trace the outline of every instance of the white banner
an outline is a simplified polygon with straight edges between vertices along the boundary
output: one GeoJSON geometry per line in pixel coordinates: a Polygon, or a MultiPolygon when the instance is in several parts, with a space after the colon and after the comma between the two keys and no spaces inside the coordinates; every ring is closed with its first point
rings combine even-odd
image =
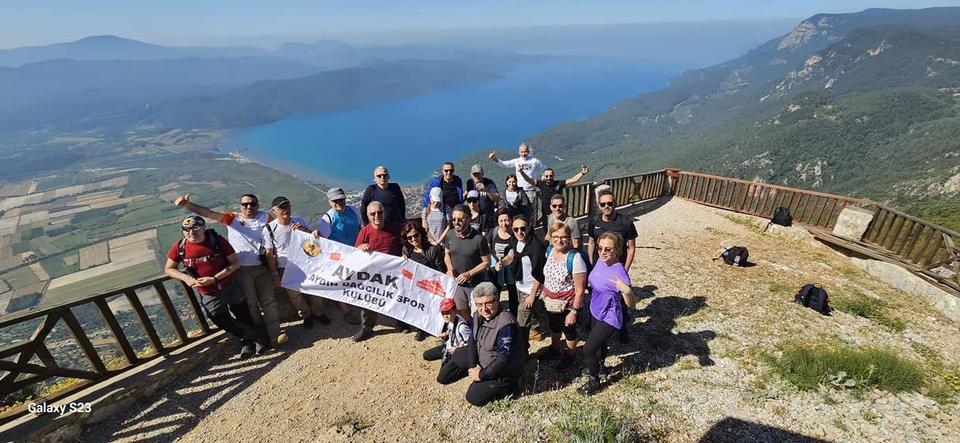
{"type": "Polygon", "coordinates": [[[377,252],[367,253],[346,245],[298,231],[291,233],[288,261],[281,282],[283,287],[304,293],[344,302],[388,316],[412,325],[436,336],[440,333],[443,322],[439,309],[441,298],[452,297],[457,287],[453,278],[410,260],[377,252]]]}

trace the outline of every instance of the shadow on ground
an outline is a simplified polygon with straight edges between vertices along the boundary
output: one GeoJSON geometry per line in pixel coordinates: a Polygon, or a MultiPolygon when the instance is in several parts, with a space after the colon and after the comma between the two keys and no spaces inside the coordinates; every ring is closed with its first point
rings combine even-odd
{"type": "Polygon", "coordinates": [[[730,417],[726,417],[712,426],[700,439],[699,443],[754,442],[808,442],[821,443],[826,441],[774,427],[730,417]]]}
{"type": "Polygon", "coordinates": [[[324,327],[316,326],[311,330],[304,329],[297,323],[286,328],[291,341],[263,354],[246,359],[238,358],[239,342],[234,340],[235,345],[207,364],[176,379],[157,393],[126,408],[129,412],[89,427],[80,437],[80,442],[119,441],[175,441],[190,432],[199,422],[238,395],[277,365],[297,351],[312,347],[315,341],[330,338],[342,338],[351,336],[358,326],[347,325],[339,314],[329,314],[334,320],[332,325],[324,327]]]}

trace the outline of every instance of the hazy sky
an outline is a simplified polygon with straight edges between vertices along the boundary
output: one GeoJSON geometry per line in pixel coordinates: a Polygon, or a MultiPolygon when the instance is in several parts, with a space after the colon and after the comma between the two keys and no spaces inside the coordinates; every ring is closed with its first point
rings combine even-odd
{"type": "Polygon", "coordinates": [[[715,20],[801,19],[820,12],[854,12],[873,7],[898,8],[902,9],[958,5],[959,1],[897,0],[680,0],[668,1],[612,0],[314,0],[247,1],[243,0],[167,0],[147,2],[135,0],[0,0],[0,48],[74,40],[89,35],[112,34],[159,43],[176,44],[222,44],[234,39],[251,41],[254,37],[292,37],[303,38],[396,30],[447,29],[536,25],[670,22],[715,20]]]}

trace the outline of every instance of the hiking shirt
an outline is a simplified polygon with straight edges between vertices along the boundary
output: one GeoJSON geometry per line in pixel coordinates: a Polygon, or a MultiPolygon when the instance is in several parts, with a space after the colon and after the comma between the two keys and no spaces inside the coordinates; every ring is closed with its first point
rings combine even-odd
{"type": "Polygon", "coordinates": [[[318,228],[320,236],[339,243],[354,246],[360,229],[364,224],[358,210],[353,205],[347,205],[343,212],[338,212],[332,208],[327,211],[321,218],[318,228]]]}
{"type": "Polygon", "coordinates": [[[613,282],[614,276],[631,286],[631,280],[623,264],[619,262],[609,265],[602,261],[597,261],[587,280],[591,288],[590,303],[590,310],[592,317],[617,329],[622,329],[622,309],[620,300],[622,295],[613,282]]]}
{"type": "MultiPolygon", "coordinates": [[[[588,235],[594,239],[595,245],[597,240],[604,232],[611,231],[620,234],[623,238],[625,242],[637,238],[638,234],[632,219],[615,210],[612,220],[608,222],[602,219],[602,214],[597,215],[591,219],[588,228],[588,235]]],[[[625,243],[624,247],[617,260],[622,263],[626,263],[627,249],[625,243]]],[[[593,257],[595,264],[598,260],[598,248],[595,247],[593,257]]]]}
{"type": "Polygon", "coordinates": [[[304,219],[297,215],[292,215],[289,225],[281,225],[277,219],[270,221],[261,233],[266,241],[266,247],[275,251],[277,268],[286,268],[288,253],[290,247],[289,242],[293,231],[292,226],[298,223],[307,231],[311,231],[310,227],[304,219]],[[273,233],[273,237],[271,240],[270,229],[273,233]]]}
{"type": "Polygon", "coordinates": [[[239,266],[261,266],[260,255],[265,252],[265,244],[263,234],[263,230],[270,218],[266,212],[258,211],[254,218],[246,219],[236,212],[224,212],[219,222],[227,227],[227,238],[239,258],[239,266]]]}
{"type": "Polygon", "coordinates": [[[398,223],[384,224],[380,230],[376,229],[371,225],[366,225],[361,229],[354,246],[358,246],[365,243],[369,246],[370,250],[396,256],[402,256],[402,245],[400,237],[402,229],[402,225],[398,223]]]}
{"type": "Polygon", "coordinates": [[[389,183],[387,189],[381,189],[375,184],[369,185],[365,191],[361,201],[360,213],[364,224],[369,224],[367,209],[368,204],[373,201],[379,201],[384,207],[384,223],[403,223],[406,219],[406,215],[405,198],[399,185],[395,183],[389,183]]]}
{"type": "MultiPolygon", "coordinates": [[[[450,252],[455,272],[458,275],[474,268],[482,262],[482,257],[490,255],[490,249],[486,238],[472,228],[468,228],[468,233],[461,239],[453,229],[449,230],[445,239],[446,248],[450,252]]],[[[483,272],[479,272],[461,286],[472,287],[485,280],[485,276],[483,272]]]]}
{"type": "MultiPolygon", "coordinates": [[[[205,277],[212,277],[227,267],[228,263],[226,258],[236,252],[225,237],[218,236],[220,254],[216,254],[211,244],[211,236],[208,232],[203,243],[194,243],[184,240],[184,255],[183,266],[195,270],[194,278],[205,277]]],[[[177,263],[181,263],[179,256],[180,241],[176,241],[166,257],[177,263]]],[[[196,288],[201,295],[216,295],[221,290],[215,285],[196,288]]],[[[221,287],[225,287],[233,278],[235,274],[231,274],[219,281],[221,287]]]]}

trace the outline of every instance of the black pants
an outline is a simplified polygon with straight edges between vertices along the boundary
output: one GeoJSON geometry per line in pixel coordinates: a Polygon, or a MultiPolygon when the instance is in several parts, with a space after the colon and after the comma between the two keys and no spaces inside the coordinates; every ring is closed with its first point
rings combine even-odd
{"type": "Polygon", "coordinates": [[[519,378],[498,378],[500,379],[487,380],[471,383],[466,393],[466,400],[471,404],[475,406],[482,406],[492,401],[502,399],[512,395],[516,395],[519,391],[519,378]]]}
{"type": "Polygon", "coordinates": [[[216,295],[201,295],[200,299],[207,317],[218,327],[243,340],[255,341],[267,347],[270,343],[265,329],[257,327],[251,317],[245,297],[236,281],[232,281],[216,295]]]}
{"type": "MultiPolygon", "coordinates": [[[[472,359],[469,350],[469,346],[455,349],[441,365],[437,378],[437,382],[444,385],[450,384],[465,378],[468,374],[468,369],[474,366],[475,359],[472,359]]],[[[443,348],[443,344],[436,347],[429,349],[423,353],[423,358],[428,361],[442,360],[443,348]]]]}
{"type": "Polygon", "coordinates": [[[589,375],[595,377],[599,376],[599,369],[602,362],[606,357],[608,348],[607,341],[617,330],[612,326],[593,317],[592,318],[591,329],[583,348],[583,353],[589,375]]]}
{"type": "Polygon", "coordinates": [[[572,311],[568,310],[565,310],[559,313],[548,312],[549,326],[551,334],[557,334],[562,332],[566,340],[571,341],[577,340],[578,336],[577,334],[576,323],[571,326],[565,326],[565,317],[572,311]]]}

